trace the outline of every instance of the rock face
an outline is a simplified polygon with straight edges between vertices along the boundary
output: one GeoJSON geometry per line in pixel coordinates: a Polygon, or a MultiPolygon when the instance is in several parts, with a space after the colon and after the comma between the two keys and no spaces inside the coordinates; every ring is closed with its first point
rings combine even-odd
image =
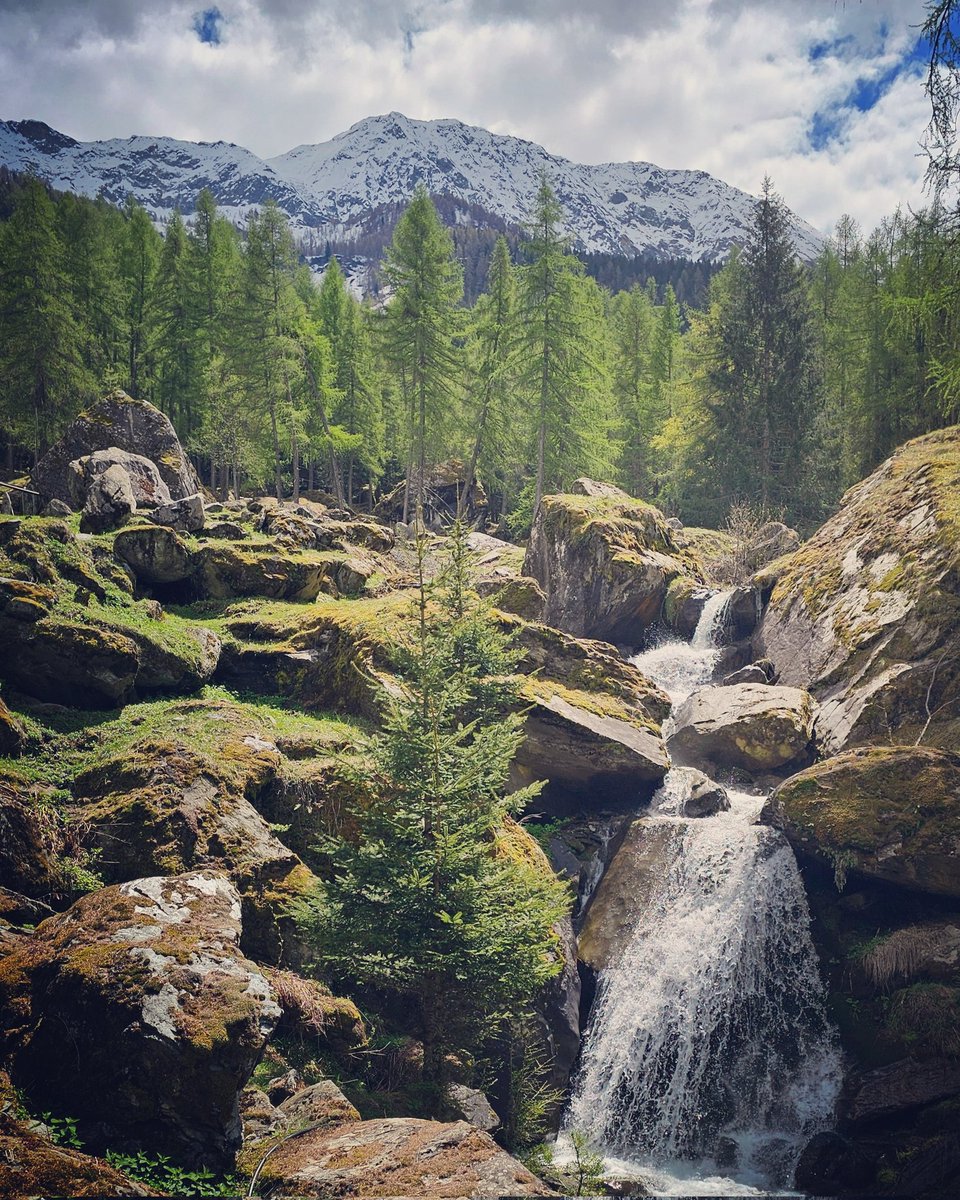
{"type": "Polygon", "coordinates": [[[43,923],[29,944],[0,962],[0,997],[14,1081],[25,1087],[35,1106],[84,1114],[82,1134],[87,1145],[96,1150],[150,1145],[194,1165],[226,1166],[241,1140],[237,1100],[280,1013],[264,976],[240,954],[240,898],[228,879],[207,871],[177,876],[137,880],[84,897],[64,913],[43,923]]]}
{"type": "Polygon", "coordinates": [[[820,703],[816,737],[827,753],[871,741],[914,742],[930,718],[923,742],[951,749],[960,749],[960,573],[957,566],[960,537],[960,427],[935,432],[904,445],[871,476],[847,492],[840,510],[803,547],[758,576],[758,582],[773,594],[754,643],[758,653],[772,660],[783,684],[810,689],[820,703]]]}
{"type": "Polygon", "coordinates": [[[649,505],[621,494],[545,496],[533,528],[522,572],[536,579],[546,594],[544,621],[575,635],[602,639],[619,644],[639,645],[646,629],[658,619],[670,582],[684,573],[703,583],[694,556],[679,549],[662,513],[649,505]]]}
{"type": "Polygon", "coordinates": [[[114,553],[128,564],[139,581],[151,585],[183,582],[191,577],[193,566],[190,551],[185,543],[172,528],[149,524],[121,530],[114,540],[114,553]]]}
{"type": "Polygon", "coordinates": [[[685,700],[674,715],[675,731],[668,742],[672,753],[695,762],[712,762],[753,771],[776,770],[799,759],[811,744],[816,706],[809,694],[800,689],[749,684],[701,688],[685,700]]]}
{"type": "Polygon", "coordinates": [[[771,796],[762,814],[764,821],[782,829],[795,848],[833,867],[840,883],[847,870],[922,892],[960,898],[960,756],[926,747],[860,747],[814,765],[785,781],[771,796]]]}
{"type": "Polygon", "coordinates": [[[852,1081],[852,1097],[847,1107],[848,1118],[855,1124],[866,1124],[914,1110],[954,1096],[960,1092],[960,1061],[936,1058],[923,1061],[907,1058],[870,1072],[852,1081]]]}
{"type": "Polygon", "coordinates": [[[261,1179],[274,1197],[311,1197],[324,1200],[379,1200],[385,1197],[430,1200],[512,1196],[550,1196],[556,1194],[496,1144],[488,1134],[461,1120],[450,1124],[408,1118],[348,1122],[331,1128],[323,1127],[283,1143],[265,1163],[261,1179]]]}
{"type": "Polygon", "coordinates": [[[32,486],[48,499],[54,498],[67,502],[71,501],[69,463],[95,452],[115,448],[149,459],[155,466],[172,499],[179,499],[199,491],[199,481],[168,419],[158,409],[144,401],[134,399],[118,388],[104,397],[75,420],[61,439],[39,462],[32,475],[32,486]]]}

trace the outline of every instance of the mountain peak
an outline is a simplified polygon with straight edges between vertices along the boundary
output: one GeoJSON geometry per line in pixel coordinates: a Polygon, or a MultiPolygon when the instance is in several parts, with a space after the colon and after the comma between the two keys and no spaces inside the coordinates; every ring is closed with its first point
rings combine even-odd
{"type": "MultiPolygon", "coordinates": [[[[748,235],[756,199],[701,171],[667,170],[645,162],[578,164],[554,155],[534,142],[469,125],[457,119],[421,120],[394,111],[365,118],[324,143],[302,145],[267,161],[234,144],[144,137],[80,143],[36,120],[0,123],[0,162],[13,170],[32,171],[57,187],[122,203],[130,192],[160,222],[176,209],[190,213],[202,188],[209,188],[226,214],[238,222],[270,196],[287,214],[294,230],[318,239],[359,239],[387,206],[405,203],[421,181],[432,195],[452,205],[457,219],[498,228],[520,226],[529,216],[541,170],[546,169],[565,210],[567,230],[577,250],[631,256],[638,253],[693,259],[721,259],[748,235]]],[[[799,218],[793,218],[794,240],[802,257],[816,255],[824,238],[799,218]]]]}

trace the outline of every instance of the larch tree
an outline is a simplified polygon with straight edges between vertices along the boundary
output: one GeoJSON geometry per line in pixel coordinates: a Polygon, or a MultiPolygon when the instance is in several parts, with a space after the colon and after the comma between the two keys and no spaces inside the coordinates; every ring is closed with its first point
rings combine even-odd
{"type": "Polygon", "coordinates": [[[383,267],[383,275],[393,294],[385,312],[385,352],[400,380],[405,403],[408,444],[403,519],[409,521],[411,501],[420,508],[425,500],[425,477],[429,456],[446,448],[445,437],[458,399],[462,375],[462,351],[457,341],[462,330],[458,305],[463,289],[462,269],[454,257],[453,244],[425,188],[421,184],[398,222],[383,267]]]}

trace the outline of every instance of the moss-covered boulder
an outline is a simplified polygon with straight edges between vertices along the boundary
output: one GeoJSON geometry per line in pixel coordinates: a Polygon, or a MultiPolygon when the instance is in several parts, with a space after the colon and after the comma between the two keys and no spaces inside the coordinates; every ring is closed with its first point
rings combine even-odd
{"type": "Polygon", "coordinates": [[[945,896],[960,897],[960,755],[923,747],[880,746],[858,748],[818,763],[785,781],[771,796],[764,810],[764,821],[782,829],[795,848],[833,867],[841,883],[848,871],[916,890],[945,896]]]}
{"type": "Polygon", "coordinates": [[[744,683],[735,685],[702,688],[684,700],[674,715],[674,731],[669,740],[670,751],[684,761],[737,767],[754,772],[778,770],[802,758],[811,745],[816,706],[810,695],[801,689],[744,683]]]}
{"type": "Polygon", "coordinates": [[[761,572],[758,582],[772,595],[755,643],[758,653],[773,660],[782,683],[810,689],[819,701],[818,739],[828,753],[872,741],[913,743],[922,732],[924,743],[960,750],[960,429],[955,426],[909,442],[845,496],[839,512],[794,553],[761,572]]]}
{"type": "Polygon", "coordinates": [[[239,893],[224,876],[211,872],[193,872],[176,876],[136,880],[85,896],[64,913],[44,921],[26,945],[0,960],[0,1008],[12,1078],[36,1109],[63,1112],[76,1117],[83,1142],[97,1153],[109,1148],[166,1153],[189,1165],[228,1166],[241,1139],[238,1099],[280,1014],[266,979],[240,952],[241,908],[239,893]]]}
{"type": "Polygon", "coordinates": [[[193,580],[196,591],[201,598],[210,599],[256,596],[280,600],[311,601],[323,593],[333,596],[358,594],[377,570],[377,562],[365,552],[321,551],[296,548],[281,552],[265,542],[217,542],[202,545],[195,554],[193,580]]]}
{"type": "Polygon", "coordinates": [[[567,813],[609,802],[633,804],[641,792],[660,782],[670,767],[670,759],[658,727],[648,719],[633,717],[616,701],[560,687],[550,681],[531,677],[524,683],[523,696],[529,706],[524,739],[512,766],[512,780],[519,785],[543,778],[550,784],[544,798],[552,812],[567,813]]]}
{"type": "Polygon", "coordinates": [[[154,525],[139,525],[119,531],[114,540],[114,550],[117,556],[130,567],[139,582],[150,585],[159,584],[181,583],[190,578],[193,568],[191,552],[183,539],[171,527],[154,525]]]}
{"type": "Polygon", "coordinates": [[[483,1132],[464,1121],[445,1123],[408,1118],[392,1118],[349,1122],[331,1126],[325,1124],[280,1144],[265,1162],[259,1179],[274,1197],[312,1197],[325,1200],[380,1200],[384,1197],[438,1200],[509,1196],[550,1196],[556,1194],[483,1132]]]}
{"type": "Polygon", "coordinates": [[[64,870],[60,857],[66,849],[66,840],[61,816],[50,788],[8,771],[0,771],[0,887],[47,902],[61,898],[65,890],[64,870]]]}
{"type": "Polygon", "coordinates": [[[184,451],[168,418],[148,402],[131,397],[119,388],[105,396],[76,418],[60,440],[40,460],[31,476],[33,486],[47,500],[54,498],[67,502],[71,501],[69,463],[87,455],[114,447],[147,458],[153,463],[174,500],[199,492],[199,480],[184,451]]]}
{"type": "Polygon", "coordinates": [[[27,740],[27,733],[24,724],[10,710],[0,697],[0,756],[12,756],[17,754],[25,747],[27,740]]]}
{"type": "Polygon", "coordinates": [[[619,644],[638,645],[647,629],[658,619],[671,581],[682,574],[704,582],[694,555],[679,548],[661,511],[643,502],[618,493],[611,495],[559,495],[545,497],[533,528],[522,572],[536,579],[546,594],[544,621],[575,635],[604,639],[619,644]]]}
{"type": "Polygon", "coordinates": [[[131,727],[123,721],[104,730],[106,746],[73,780],[74,815],[86,831],[85,844],[94,854],[104,880],[113,884],[153,873],[176,873],[209,866],[228,874],[240,893],[243,910],[243,949],[259,961],[297,963],[304,949],[291,910],[317,884],[314,875],[296,853],[281,841],[255,806],[276,780],[283,760],[268,717],[247,706],[221,700],[199,700],[152,706],[150,719],[131,727]]]}

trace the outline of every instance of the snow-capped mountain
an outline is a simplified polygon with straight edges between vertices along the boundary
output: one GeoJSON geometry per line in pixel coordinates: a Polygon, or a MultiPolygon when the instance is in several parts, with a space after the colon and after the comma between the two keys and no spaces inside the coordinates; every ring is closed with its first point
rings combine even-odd
{"type": "MultiPolygon", "coordinates": [[[[0,122],[0,163],[13,171],[31,171],[57,188],[90,196],[101,194],[118,205],[131,193],[158,221],[165,220],[176,207],[188,215],[201,188],[209,187],[225,214],[240,222],[249,209],[272,197],[288,216],[295,231],[342,242],[363,236],[384,205],[406,202],[421,181],[432,195],[455,201],[459,218],[483,223],[483,213],[513,227],[524,223],[531,209],[540,171],[545,168],[566,214],[566,227],[579,251],[632,255],[642,253],[698,260],[722,258],[746,236],[756,199],[701,171],[666,170],[645,162],[583,165],[552,155],[535,143],[450,120],[417,121],[394,113],[365,119],[327,142],[299,147],[268,161],[230,143],[196,143],[144,136],[82,143],[35,121],[0,122]]],[[[794,240],[802,257],[815,256],[824,238],[803,220],[793,218],[794,240]]]]}

